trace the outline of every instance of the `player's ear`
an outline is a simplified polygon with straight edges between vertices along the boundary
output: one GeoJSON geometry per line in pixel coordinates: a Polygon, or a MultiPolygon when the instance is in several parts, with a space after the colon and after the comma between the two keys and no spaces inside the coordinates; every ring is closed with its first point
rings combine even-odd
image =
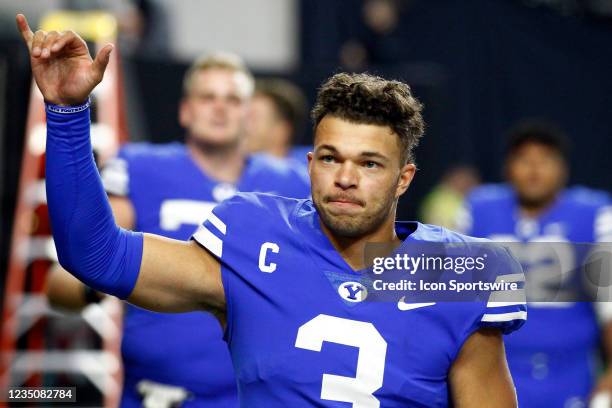
{"type": "Polygon", "coordinates": [[[307,152],[307,156],[308,166],[307,164],[308,169],[309,177],[312,177],[312,171],[311,173],[313,163],[314,161],[314,155],[315,147],[317,144],[317,136],[316,127],[314,130],[313,140],[312,151],[307,152]]]}
{"type": "Polygon", "coordinates": [[[311,170],[312,164],[314,157],[314,153],[312,152],[308,152],[307,155],[308,167],[308,171],[310,177],[311,175],[311,170]]]}
{"type": "Polygon", "coordinates": [[[395,196],[397,198],[404,194],[408,188],[416,172],[416,166],[412,163],[406,163],[401,169],[395,196]]]}
{"type": "Polygon", "coordinates": [[[182,98],[179,104],[178,116],[179,124],[184,128],[188,127],[188,125],[190,121],[190,114],[189,109],[187,105],[188,103],[186,99],[187,98],[182,98]]]}

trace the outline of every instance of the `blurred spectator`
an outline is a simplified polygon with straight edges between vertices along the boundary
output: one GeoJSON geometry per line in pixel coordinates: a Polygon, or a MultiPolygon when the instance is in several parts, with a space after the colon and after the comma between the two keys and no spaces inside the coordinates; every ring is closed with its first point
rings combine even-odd
{"type": "Polygon", "coordinates": [[[585,290],[577,283],[583,280],[584,253],[569,243],[608,242],[612,240],[612,210],[608,194],[581,187],[566,188],[569,173],[568,158],[568,139],[555,125],[541,122],[524,122],[511,130],[505,162],[506,184],[486,185],[473,190],[468,196],[462,218],[463,233],[504,242],[515,242],[524,244],[511,246],[514,255],[524,267],[529,308],[529,322],[523,330],[505,338],[506,352],[509,366],[517,391],[519,405],[524,408],[555,407],[586,407],[592,391],[612,391],[612,370],[609,365],[596,386],[596,372],[593,359],[601,342],[604,346],[608,359],[612,356],[612,314],[609,307],[612,303],[577,301],[585,290]]]}
{"type": "Polygon", "coordinates": [[[341,46],[339,57],[341,63],[344,67],[355,70],[361,70],[372,64],[395,62],[401,54],[397,53],[397,46],[402,43],[401,21],[407,7],[412,2],[405,0],[362,0],[360,19],[349,24],[350,38],[341,46]]]}
{"type": "MultiPolygon", "coordinates": [[[[266,79],[257,81],[254,97],[252,101],[248,127],[247,148],[249,152],[265,152],[278,157],[292,157],[294,153],[299,154],[304,150],[299,148],[295,151],[291,148],[294,140],[299,140],[299,136],[303,129],[306,122],[307,112],[306,100],[301,90],[291,82],[281,79],[266,79]]],[[[305,152],[303,157],[298,157],[300,161],[305,161],[305,152]]]]}
{"type": "Polygon", "coordinates": [[[363,18],[366,25],[373,31],[379,34],[384,35],[390,33],[396,28],[399,22],[399,7],[398,0],[366,0],[363,6],[363,18]]]}
{"type": "Polygon", "coordinates": [[[461,209],[464,198],[470,191],[480,183],[480,179],[476,170],[472,167],[468,165],[458,165],[452,167],[444,174],[440,183],[425,197],[420,209],[420,220],[426,223],[440,225],[452,229],[456,227],[456,222],[458,213],[461,209]]]}

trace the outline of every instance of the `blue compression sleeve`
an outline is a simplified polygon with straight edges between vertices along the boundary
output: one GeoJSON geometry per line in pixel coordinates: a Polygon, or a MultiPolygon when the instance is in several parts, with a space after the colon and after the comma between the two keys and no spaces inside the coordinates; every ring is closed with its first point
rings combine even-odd
{"type": "Polygon", "coordinates": [[[90,112],[89,103],[79,106],[65,107],[47,104],[46,179],[47,200],[53,234],[60,264],[84,283],[97,290],[117,296],[124,299],[130,295],[136,283],[141,263],[143,246],[143,234],[120,229],[116,224],[94,161],[90,139],[90,112]]]}

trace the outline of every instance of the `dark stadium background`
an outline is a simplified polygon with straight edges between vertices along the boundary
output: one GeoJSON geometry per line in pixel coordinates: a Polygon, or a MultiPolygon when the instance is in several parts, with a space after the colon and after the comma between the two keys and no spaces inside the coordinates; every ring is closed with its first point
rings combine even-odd
{"type": "MultiPolygon", "coordinates": [[[[414,218],[419,201],[449,166],[459,163],[474,164],[486,182],[500,181],[500,166],[504,145],[503,132],[517,120],[528,117],[544,118],[557,123],[567,132],[573,143],[571,162],[571,182],[612,191],[612,51],[612,7],[604,0],[399,0],[400,18],[397,29],[386,35],[377,35],[363,23],[361,0],[302,0],[299,4],[299,43],[301,62],[295,70],[280,73],[303,88],[312,103],[317,85],[332,73],[341,70],[340,49],[350,41],[360,44],[369,57],[359,69],[408,81],[426,107],[427,133],[416,153],[420,172],[401,205],[400,218],[414,218]]],[[[14,15],[1,14],[0,20],[0,207],[2,215],[0,229],[0,277],[4,278],[13,216],[30,82],[27,54],[14,27],[14,15]]],[[[133,69],[129,85],[141,93],[140,105],[150,133],[147,138],[155,142],[172,140],[181,133],[176,118],[176,102],[180,96],[181,80],[188,62],[136,53],[126,61],[133,69]]],[[[310,130],[305,128],[301,142],[309,144],[310,130]]],[[[256,72],[260,76],[278,76],[278,72],[256,72]]]]}

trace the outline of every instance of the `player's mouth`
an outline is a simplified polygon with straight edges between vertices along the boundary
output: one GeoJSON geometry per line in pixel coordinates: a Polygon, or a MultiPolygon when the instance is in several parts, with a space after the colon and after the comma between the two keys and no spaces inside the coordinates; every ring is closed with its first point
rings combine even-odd
{"type": "Polygon", "coordinates": [[[332,206],[339,209],[345,209],[349,210],[356,209],[363,207],[364,205],[363,201],[357,199],[353,197],[343,196],[335,196],[331,197],[326,197],[325,201],[332,206]]]}
{"type": "Polygon", "coordinates": [[[228,122],[226,121],[219,121],[215,122],[212,122],[212,126],[216,128],[224,128],[228,126],[228,122]]]}

